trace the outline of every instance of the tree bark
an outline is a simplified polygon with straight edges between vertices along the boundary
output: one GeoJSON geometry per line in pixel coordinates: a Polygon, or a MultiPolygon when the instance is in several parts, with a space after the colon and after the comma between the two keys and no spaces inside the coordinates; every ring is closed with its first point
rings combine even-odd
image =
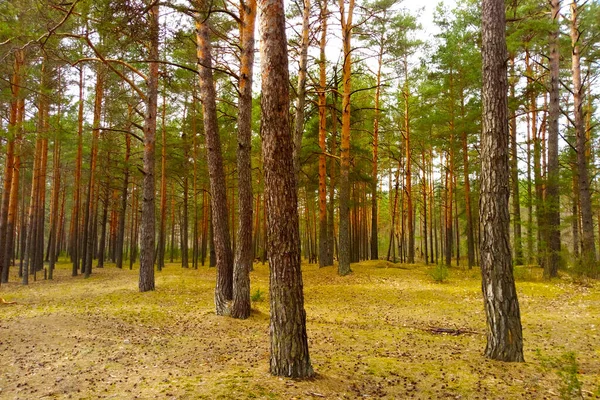
{"type": "Polygon", "coordinates": [[[94,229],[93,222],[93,218],[97,201],[95,194],[96,188],[96,173],[98,146],[104,93],[104,86],[106,75],[106,68],[102,65],[98,65],[97,78],[95,89],[94,114],[93,118],[92,141],[87,199],[84,220],[84,236],[85,256],[83,262],[84,275],[87,279],[92,273],[92,261],[94,253],[93,248],[94,240],[93,233],[94,229]]]}
{"type": "Polygon", "coordinates": [[[329,236],[327,214],[327,191],[326,178],[327,180],[326,159],[327,110],[326,93],[327,88],[326,65],[326,58],[325,51],[327,39],[327,0],[320,0],[321,35],[320,42],[319,75],[318,103],[319,117],[319,146],[321,152],[319,156],[319,184],[318,188],[319,192],[319,266],[324,267],[332,264],[330,262],[329,236]]]}
{"type": "MultiPolygon", "coordinates": [[[[520,195],[518,162],[517,141],[517,120],[515,107],[511,107],[509,111],[509,122],[511,142],[511,160],[510,165],[511,173],[512,195],[513,232],[514,254],[514,261],[517,266],[523,264],[523,254],[521,228],[520,195]]],[[[515,59],[513,54],[511,57],[511,71],[510,94],[511,99],[515,99],[515,87],[517,78],[514,76],[515,72],[515,59]]]]}
{"type": "Polygon", "coordinates": [[[250,299],[250,280],[249,273],[252,267],[253,257],[252,241],[253,203],[251,149],[252,91],[254,52],[254,36],[257,4],[255,0],[245,0],[240,6],[240,14],[242,21],[240,25],[241,47],[242,47],[239,88],[240,92],[239,99],[237,160],[238,180],[238,198],[239,220],[237,237],[238,241],[236,248],[233,276],[233,294],[232,317],[244,319],[249,317],[251,308],[250,299]]]}
{"type": "Polygon", "coordinates": [[[83,147],[83,135],[84,103],[83,93],[84,89],[84,82],[83,67],[79,72],[79,92],[78,115],[77,150],[77,154],[75,164],[75,173],[73,195],[73,208],[71,216],[70,241],[70,250],[72,262],[72,276],[77,276],[80,266],[81,250],[79,245],[80,239],[80,228],[81,190],[81,174],[83,147]]]}
{"type": "Polygon", "coordinates": [[[582,244],[581,264],[584,272],[591,276],[596,277],[600,272],[596,262],[596,250],[594,236],[594,227],[590,187],[589,170],[587,155],[588,149],[583,109],[585,92],[585,88],[582,82],[580,61],[581,55],[579,21],[579,7],[577,0],[573,0],[571,4],[571,32],[572,54],[572,69],[574,112],[574,120],[576,135],[577,163],[577,169],[579,196],[581,214],[582,244]]]}
{"type": "Polygon", "coordinates": [[[352,20],[355,2],[352,0],[349,1],[348,13],[345,12],[345,0],[339,0],[344,58],[342,80],[342,125],[340,154],[341,158],[339,184],[340,182],[339,207],[339,255],[338,274],[342,276],[346,275],[352,272],[350,266],[351,249],[350,234],[350,212],[349,208],[350,198],[350,184],[349,180],[350,162],[351,103],[350,105],[351,87],[351,37],[353,25],[352,20]]]}
{"type": "Polygon", "coordinates": [[[121,206],[119,212],[119,217],[115,247],[116,257],[116,268],[122,268],[124,246],[125,234],[126,216],[129,180],[129,161],[131,150],[131,140],[129,135],[126,135],[125,139],[126,143],[126,148],[123,172],[123,182],[121,198],[121,206]]]}
{"type": "Polygon", "coordinates": [[[272,375],[299,378],[307,378],[314,375],[309,356],[306,328],[300,253],[299,223],[296,178],[293,157],[293,139],[290,133],[289,120],[289,94],[287,46],[285,27],[284,6],[281,0],[260,0],[259,7],[261,26],[262,106],[261,135],[267,220],[268,254],[270,269],[270,304],[271,308],[270,329],[271,346],[270,371],[272,375]]]}
{"type": "Polygon", "coordinates": [[[558,144],[560,107],[559,90],[560,55],[559,50],[559,27],[558,22],[560,10],[560,0],[551,0],[552,16],[554,26],[550,36],[550,99],[548,111],[548,159],[547,170],[545,219],[548,245],[548,259],[544,266],[544,276],[549,279],[558,275],[561,243],[560,238],[560,209],[558,144]]]}
{"type": "Polygon", "coordinates": [[[167,196],[167,182],[166,163],[167,157],[166,126],[166,94],[163,88],[163,98],[161,124],[161,175],[160,198],[160,219],[158,245],[157,264],[157,268],[160,272],[164,267],[165,263],[166,231],[167,196]]]}
{"type": "Polygon", "coordinates": [[[509,231],[510,227],[509,204],[510,185],[509,174],[509,145],[507,92],[508,88],[506,63],[507,57],[505,34],[505,5],[503,0],[483,0],[482,6],[483,74],[483,110],[481,146],[481,194],[480,203],[482,288],[487,321],[487,345],[485,351],[486,357],[502,361],[524,361],[523,354],[522,332],[519,307],[513,275],[509,231]]]}
{"type": "MultiPolygon", "coordinates": [[[[23,51],[17,51],[15,54],[15,60],[13,66],[13,74],[10,82],[11,96],[9,122],[8,125],[9,134],[7,146],[5,163],[4,184],[0,209],[0,252],[0,274],[2,283],[8,282],[8,274],[11,257],[11,253],[7,251],[14,235],[14,228],[10,228],[9,217],[11,202],[11,194],[15,185],[18,191],[18,179],[20,159],[16,149],[19,145],[20,139],[20,122],[19,109],[21,81],[21,69],[24,61],[23,51]]],[[[14,216],[12,224],[14,225],[14,216]]]]}
{"type": "Polygon", "coordinates": [[[407,262],[412,265],[415,261],[415,243],[413,217],[412,186],[412,172],[411,168],[412,164],[412,159],[410,115],[410,108],[409,106],[410,92],[408,70],[408,61],[407,56],[405,53],[403,62],[404,68],[404,78],[405,78],[403,94],[404,98],[405,145],[406,157],[406,184],[407,216],[408,240],[407,262]]]}
{"type": "MultiPolygon", "coordinates": [[[[469,173],[470,173],[469,160],[469,152],[467,132],[463,122],[462,131],[462,141],[463,163],[464,185],[466,220],[467,250],[468,268],[471,269],[475,264],[474,233],[471,200],[471,189],[469,173]]],[[[461,118],[464,122],[466,116],[465,106],[464,102],[465,98],[463,89],[461,87],[461,118]]]]}
{"type": "Polygon", "coordinates": [[[215,290],[215,303],[217,315],[230,315],[230,302],[233,297],[233,260],[230,241],[229,225],[227,203],[226,185],[218,126],[216,104],[216,95],[213,81],[211,51],[211,47],[209,33],[210,29],[206,20],[204,0],[197,0],[196,4],[199,12],[196,18],[197,51],[200,91],[202,101],[205,137],[206,143],[211,196],[212,221],[214,246],[217,266],[217,280],[215,290]]]}
{"type": "Polygon", "coordinates": [[[159,59],[159,4],[151,1],[152,5],[148,11],[150,23],[149,30],[150,37],[149,46],[149,71],[147,83],[146,113],[144,124],[144,139],[143,168],[144,172],[142,188],[142,201],[140,255],[139,286],[139,292],[151,291],[155,289],[154,267],[155,237],[155,150],[157,111],[159,63],[155,61],[159,59]]]}
{"type": "Polygon", "coordinates": [[[310,0],[303,0],[302,29],[302,34],[300,48],[300,55],[298,75],[297,94],[294,134],[294,164],[296,175],[300,173],[300,156],[302,144],[302,139],[304,131],[305,117],[306,89],[307,71],[309,36],[310,0]]]}

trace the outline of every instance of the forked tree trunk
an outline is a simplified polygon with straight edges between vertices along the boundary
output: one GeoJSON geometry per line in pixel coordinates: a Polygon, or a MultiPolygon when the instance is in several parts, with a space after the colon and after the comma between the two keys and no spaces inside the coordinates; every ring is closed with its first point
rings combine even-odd
{"type": "Polygon", "coordinates": [[[240,6],[240,35],[242,52],[241,59],[239,88],[240,92],[239,99],[237,160],[239,195],[238,199],[239,219],[233,278],[233,294],[232,317],[244,319],[250,316],[250,280],[249,273],[252,267],[253,257],[252,245],[253,199],[252,189],[251,138],[253,64],[254,60],[254,36],[257,4],[255,0],[245,0],[240,6]]]}
{"type": "Polygon", "coordinates": [[[267,222],[268,254],[270,269],[270,336],[271,340],[270,371],[272,375],[299,378],[306,378],[314,375],[309,356],[306,328],[300,253],[299,223],[296,178],[293,159],[293,139],[290,133],[289,118],[289,84],[287,47],[283,1],[260,0],[262,87],[263,96],[261,100],[262,112],[261,130],[267,222]]]}
{"type": "Polygon", "coordinates": [[[218,126],[216,104],[216,94],[213,80],[210,35],[210,30],[206,18],[206,6],[203,0],[196,0],[198,12],[196,19],[197,54],[198,61],[200,92],[202,99],[205,138],[206,142],[211,198],[213,236],[217,267],[217,280],[215,290],[215,303],[217,315],[230,315],[230,302],[233,296],[233,260],[230,242],[229,223],[228,218],[226,185],[218,126]]]}
{"type": "Polygon", "coordinates": [[[482,8],[483,70],[483,89],[482,93],[483,109],[481,147],[481,196],[480,200],[482,288],[487,322],[487,345],[485,351],[486,357],[502,361],[524,361],[522,335],[519,306],[512,270],[512,255],[510,246],[509,187],[509,148],[507,92],[508,88],[506,63],[507,55],[505,36],[505,5],[503,0],[483,0],[482,8]]]}

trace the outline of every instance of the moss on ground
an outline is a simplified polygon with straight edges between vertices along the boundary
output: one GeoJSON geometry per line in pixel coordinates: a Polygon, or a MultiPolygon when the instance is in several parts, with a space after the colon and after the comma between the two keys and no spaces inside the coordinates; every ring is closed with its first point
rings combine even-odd
{"type": "Polygon", "coordinates": [[[339,278],[334,267],[320,269],[314,265],[303,265],[308,334],[312,361],[318,375],[314,380],[300,381],[271,377],[268,372],[268,267],[257,263],[251,276],[253,292],[260,288],[265,301],[254,302],[251,318],[241,321],[214,315],[213,299],[215,271],[209,268],[183,269],[173,264],[156,274],[156,292],[140,294],[137,290],[137,270],[119,270],[110,266],[94,270],[92,278],[71,277],[68,263],[60,263],[53,281],[36,281],[25,287],[13,282],[2,287],[0,296],[19,303],[0,307],[0,398],[142,398],[213,399],[400,398],[529,399],[560,398],[566,379],[560,368],[547,360],[561,360],[564,354],[574,353],[577,361],[576,378],[581,382],[585,399],[600,395],[600,285],[594,281],[578,282],[567,277],[545,283],[538,268],[518,267],[515,273],[523,320],[526,363],[508,364],[487,360],[481,355],[485,345],[485,322],[478,270],[450,268],[447,283],[435,283],[424,265],[405,266],[381,261],[370,261],[352,265],[354,274],[339,278]],[[461,335],[433,334],[431,328],[460,329],[461,335]]]}

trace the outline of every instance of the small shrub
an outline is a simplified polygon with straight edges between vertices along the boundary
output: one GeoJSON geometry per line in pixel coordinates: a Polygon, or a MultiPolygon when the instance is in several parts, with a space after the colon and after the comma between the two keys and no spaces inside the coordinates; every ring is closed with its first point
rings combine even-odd
{"type": "Polygon", "coordinates": [[[536,350],[540,358],[542,366],[547,369],[555,369],[561,380],[561,385],[559,389],[560,393],[562,399],[566,399],[583,398],[582,387],[582,383],[579,379],[578,374],[578,365],[576,355],[574,352],[566,352],[557,357],[545,357],[542,355],[540,350],[536,350]]]}
{"type": "Polygon", "coordinates": [[[264,291],[263,293],[260,289],[256,289],[252,294],[251,297],[251,301],[254,302],[262,302],[264,299],[264,291]]]}
{"type": "Polygon", "coordinates": [[[448,267],[442,264],[437,264],[436,266],[429,270],[429,274],[432,279],[436,282],[438,283],[442,283],[446,282],[449,274],[448,267]]]}

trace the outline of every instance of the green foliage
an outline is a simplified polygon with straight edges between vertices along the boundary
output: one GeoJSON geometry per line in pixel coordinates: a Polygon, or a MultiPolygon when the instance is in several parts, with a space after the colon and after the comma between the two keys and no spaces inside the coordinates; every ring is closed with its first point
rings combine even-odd
{"type": "Polygon", "coordinates": [[[545,357],[538,348],[537,350],[537,354],[540,359],[542,367],[548,370],[555,370],[560,378],[561,379],[560,394],[562,399],[566,399],[583,398],[582,391],[582,383],[579,379],[578,372],[578,364],[576,354],[573,352],[566,352],[556,357],[545,357]]]}
{"type": "Polygon", "coordinates": [[[259,288],[254,291],[251,296],[251,301],[254,302],[260,302],[264,301],[264,294],[266,294],[259,289],[261,288],[259,288]]]}
{"type": "Polygon", "coordinates": [[[449,274],[448,267],[443,264],[440,263],[433,267],[428,271],[429,276],[437,283],[442,283],[447,282],[447,281],[449,274]]]}

